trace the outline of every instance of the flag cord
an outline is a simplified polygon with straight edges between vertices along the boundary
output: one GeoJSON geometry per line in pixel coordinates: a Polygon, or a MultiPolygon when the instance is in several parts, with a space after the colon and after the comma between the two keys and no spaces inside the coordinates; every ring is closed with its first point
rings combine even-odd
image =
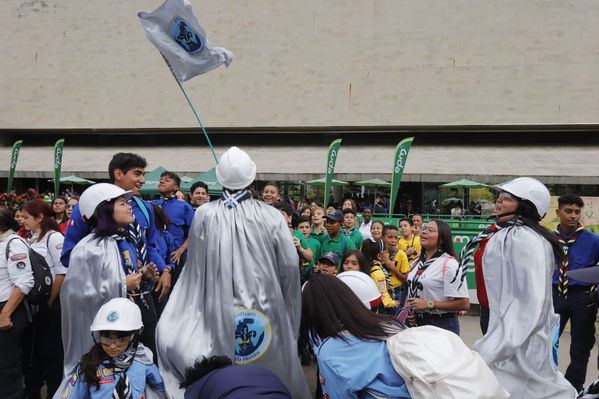
{"type": "Polygon", "coordinates": [[[215,153],[214,149],[207,133],[193,105],[185,91],[181,83],[175,78],[176,81],[185,97],[195,116],[201,128],[209,146],[212,152],[212,154],[217,165],[218,165],[218,159],[215,153]]]}

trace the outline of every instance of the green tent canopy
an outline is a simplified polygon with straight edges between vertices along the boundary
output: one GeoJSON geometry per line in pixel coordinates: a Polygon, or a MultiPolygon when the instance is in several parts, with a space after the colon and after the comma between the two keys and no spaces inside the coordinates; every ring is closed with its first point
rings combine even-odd
{"type": "MultiPolygon", "coordinates": [[[[65,176],[60,178],[60,183],[74,185],[72,184],[85,185],[91,185],[97,183],[94,181],[90,180],[71,175],[72,176],[65,176]]],[[[49,182],[54,182],[54,179],[50,179],[49,182]]]]}
{"type": "Polygon", "coordinates": [[[160,179],[160,175],[166,170],[164,167],[160,166],[150,172],[146,173],[144,177],[145,178],[145,182],[141,190],[141,195],[148,195],[159,194],[157,187],[160,179]]]}
{"type": "Polygon", "coordinates": [[[462,202],[463,200],[464,199],[454,197],[450,197],[443,200],[442,203],[457,202],[462,202]]]}
{"type": "MultiPolygon", "coordinates": [[[[310,180],[304,183],[308,185],[323,186],[325,185],[325,178],[320,178],[322,179],[310,180]]],[[[332,181],[331,185],[334,186],[346,186],[350,184],[347,182],[342,181],[334,179],[332,179],[332,181]]]]}
{"type": "Polygon", "coordinates": [[[381,179],[376,178],[372,179],[360,181],[353,183],[355,185],[370,187],[385,187],[389,188],[391,187],[391,183],[383,180],[381,179]]]}
{"type": "Polygon", "coordinates": [[[181,186],[181,190],[186,193],[189,193],[191,187],[195,182],[202,181],[208,185],[208,191],[210,195],[219,195],[222,191],[222,187],[220,183],[216,177],[216,172],[215,168],[213,168],[201,175],[187,182],[182,182],[181,186]]]}
{"type": "Polygon", "coordinates": [[[484,188],[488,187],[488,185],[481,183],[480,183],[466,179],[463,179],[444,184],[439,187],[456,188],[456,189],[460,188],[484,188]]]}

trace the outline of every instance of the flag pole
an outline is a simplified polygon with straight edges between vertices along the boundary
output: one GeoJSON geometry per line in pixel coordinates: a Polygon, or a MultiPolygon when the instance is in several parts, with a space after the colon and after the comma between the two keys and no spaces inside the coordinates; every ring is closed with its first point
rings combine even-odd
{"type": "Polygon", "coordinates": [[[216,164],[218,165],[218,159],[215,153],[213,146],[201,120],[188,96],[181,83],[176,77],[170,64],[164,55],[161,53],[163,58],[170,70],[172,75],[177,83],[186,99],[196,118],[200,126],[210,148],[216,164]]]}

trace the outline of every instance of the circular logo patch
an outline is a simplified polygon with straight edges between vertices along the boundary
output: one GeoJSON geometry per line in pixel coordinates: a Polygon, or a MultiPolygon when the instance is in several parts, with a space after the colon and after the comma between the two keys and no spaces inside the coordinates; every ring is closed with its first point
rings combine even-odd
{"type": "Polygon", "coordinates": [[[113,311],[109,313],[106,318],[108,322],[114,322],[118,320],[119,316],[118,312],[114,311],[113,311]]]}
{"type": "Polygon", "coordinates": [[[254,309],[241,309],[235,312],[235,364],[246,364],[257,359],[263,355],[269,347],[272,336],[272,331],[270,322],[264,314],[254,309]]]}
{"type": "Polygon", "coordinates": [[[47,276],[46,275],[45,281],[46,285],[50,285],[52,284],[52,280],[51,277],[47,276]]]}
{"type": "Polygon", "coordinates": [[[17,268],[21,270],[25,268],[26,264],[23,262],[18,262],[16,265],[17,268]]]}

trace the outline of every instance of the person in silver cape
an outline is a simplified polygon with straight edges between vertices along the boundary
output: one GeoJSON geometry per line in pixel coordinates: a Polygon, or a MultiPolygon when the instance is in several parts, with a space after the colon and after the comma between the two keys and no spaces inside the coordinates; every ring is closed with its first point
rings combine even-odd
{"type": "Polygon", "coordinates": [[[169,397],[183,399],[184,392],[178,387],[187,369],[203,356],[229,356],[238,364],[248,364],[265,367],[275,373],[285,384],[294,399],[310,398],[309,392],[297,353],[297,339],[299,330],[301,298],[299,275],[299,260],[288,227],[276,209],[252,198],[246,188],[254,181],[256,170],[255,164],[245,152],[233,146],[221,156],[216,171],[217,177],[223,188],[222,199],[204,204],[197,209],[189,234],[188,259],[157,326],[157,346],[159,366],[169,397]]]}
{"type": "Polygon", "coordinates": [[[553,310],[551,278],[556,260],[562,255],[562,250],[554,236],[538,223],[550,205],[550,194],[546,187],[536,179],[524,177],[496,186],[500,190],[495,209],[497,221],[483,255],[484,275],[490,307],[490,316],[488,332],[473,347],[487,363],[496,375],[500,383],[514,399],[533,398],[571,399],[576,396],[576,390],[557,369],[559,318],[553,310]]]}

